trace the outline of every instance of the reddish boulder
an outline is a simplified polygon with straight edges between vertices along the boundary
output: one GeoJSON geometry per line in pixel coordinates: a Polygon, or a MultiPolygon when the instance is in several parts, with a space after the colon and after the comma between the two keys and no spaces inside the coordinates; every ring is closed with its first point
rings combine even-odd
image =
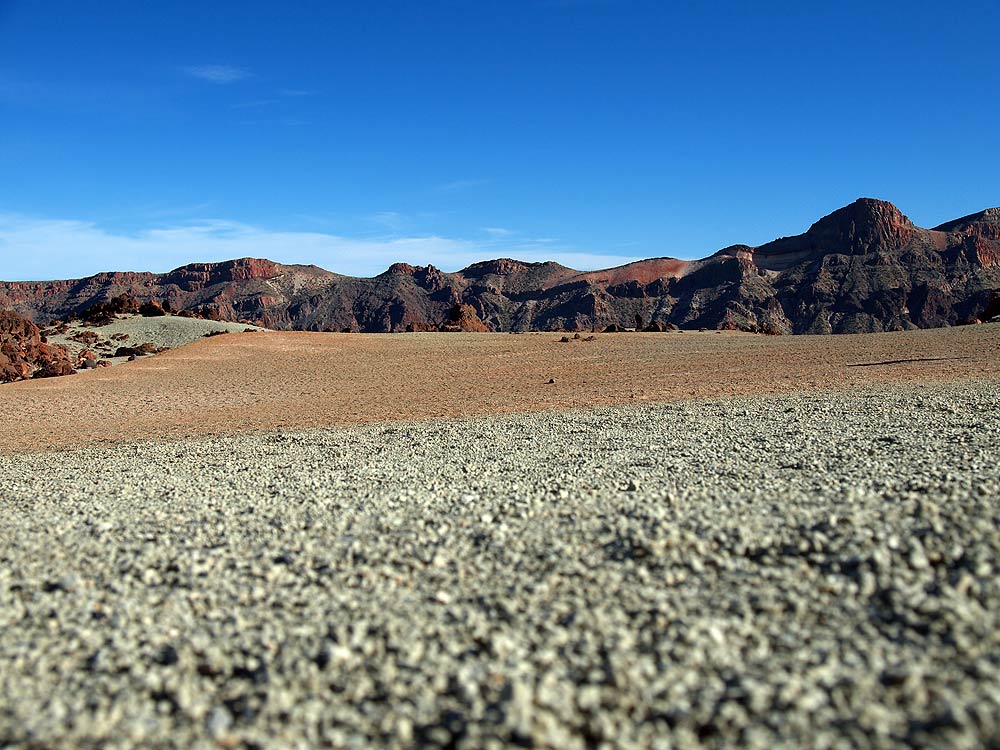
{"type": "Polygon", "coordinates": [[[69,337],[69,340],[88,345],[92,345],[96,344],[100,337],[96,332],[87,330],[79,331],[69,337]]]}
{"type": "Polygon", "coordinates": [[[78,367],[84,369],[92,369],[97,366],[98,358],[94,351],[89,349],[85,349],[80,354],[78,358],[78,367]]]}
{"type": "Polygon", "coordinates": [[[454,306],[450,311],[448,321],[441,327],[441,331],[448,332],[488,332],[489,328],[486,325],[479,317],[475,309],[472,305],[462,303],[454,306]]]}
{"type": "Polygon", "coordinates": [[[62,347],[41,342],[41,333],[35,324],[12,311],[0,311],[0,382],[9,382],[34,377],[46,377],[70,374],[74,371],[68,352],[62,347]]]}
{"type": "Polygon", "coordinates": [[[157,300],[151,300],[138,306],[138,313],[144,317],[155,317],[164,316],[166,312],[163,306],[157,300]]]}
{"type": "Polygon", "coordinates": [[[75,370],[72,365],[68,351],[59,345],[41,344],[35,361],[37,368],[31,376],[37,378],[54,377],[73,374],[75,370]]]}
{"type": "Polygon", "coordinates": [[[223,320],[223,318],[218,307],[205,305],[198,309],[198,316],[206,320],[218,322],[223,320]]]}

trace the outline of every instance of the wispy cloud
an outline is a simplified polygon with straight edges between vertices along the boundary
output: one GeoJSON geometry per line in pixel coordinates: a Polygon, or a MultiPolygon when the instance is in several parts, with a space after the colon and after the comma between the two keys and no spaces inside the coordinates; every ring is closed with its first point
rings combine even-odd
{"type": "Polygon", "coordinates": [[[258,109],[268,107],[277,101],[273,99],[260,99],[256,100],[250,100],[243,102],[236,103],[231,106],[232,109],[258,109]]]}
{"type": "Polygon", "coordinates": [[[310,90],[289,88],[279,89],[279,95],[285,97],[302,97],[313,96],[317,92],[310,90]]]}
{"type": "Polygon", "coordinates": [[[236,66],[212,64],[208,65],[190,66],[182,68],[185,73],[196,78],[215,84],[231,84],[249,78],[251,74],[248,70],[236,66]]]}
{"type": "Polygon", "coordinates": [[[493,237],[499,238],[513,236],[511,235],[517,234],[512,230],[500,227],[481,227],[482,231],[493,237]]]}
{"type": "Polygon", "coordinates": [[[434,191],[443,193],[458,192],[489,184],[490,180],[486,179],[460,179],[440,184],[434,187],[434,191]]]}
{"type": "Polygon", "coordinates": [[[492,238],[484,242],[436,235],[357,238],[322,232],[278,231],[239,222],[216,220],[152,228],[132,233],[109,231],[92,222],[57,219],[40,219],[14,214],[0,214],[0,268],[5,280],[21,280],[82,277],[104,270],[166,271],[186,263],[216,261],[240,257],[264,257],[283,263],[312,263],[340,273],[361,276],[375,276],[396,261],[422,265],[430,263],[446,270],[456,270],[480,260],[504,256],[530,261],[553,260],[581,270],[604,268],[636,260],[634,256],[592,253],[569,247],[538,244],[532,241],[502,243],[492,238]]]}
{"type": "Polygon", "coordinates": [[[402,230],[404,226],[410,223],[409,218],[403,214],[395,211],[380,211],[365,217],[368,222],[376,224],[385,229],[396,231],[402,230]]]}
{"type": "Polygon", "coordinates": [[[212,207],[211,201],[204,201],[199,203],[183,205],[179,204],[164,204],[160,203],[152,204],[148,204],[138,210],[147,217],[151,219],[171,219],[176,221],[181,217],[189,217],[203,215],[212,207]]]}

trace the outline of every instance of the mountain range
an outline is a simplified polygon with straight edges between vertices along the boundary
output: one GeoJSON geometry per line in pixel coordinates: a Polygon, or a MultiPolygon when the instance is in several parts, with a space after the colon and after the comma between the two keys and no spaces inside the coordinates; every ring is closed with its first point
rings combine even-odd
{"type": "Polygon", "coordinates": [[[840,333],[873,332],[953,325],[1000,314],[1000,209],[993,208],[928,229],[917,227],[891,203],[864,197],[815,222],[804,234],[778,239],[760,246],[732,245],[698,261],[659,257],[599,271],[577,271],[552,262],[530,263],[509,259],[487,260],[449,274],[434,267],[397,263],[372,279],[345,276],[310,265],[283,265],[269,260],[246,258],[218,263],[194,263],[163,274],[113,271],[75,280],[34,282],[0,282],[0,308],[11,309],[40,325],[80,314],[95,304],[125,295],[142,302],[156,300],[168,310],[283,329],[379,332],[437,330],[515,331],[649,327],[653,330],[670,327],[732,329],[772,333],[840,333]]]}

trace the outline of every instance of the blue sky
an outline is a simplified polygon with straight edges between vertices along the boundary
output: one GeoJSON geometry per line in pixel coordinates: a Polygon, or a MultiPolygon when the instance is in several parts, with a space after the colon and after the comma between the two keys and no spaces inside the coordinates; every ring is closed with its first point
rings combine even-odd
{"type": "Polygon", "coordinates": [[[813,220],[863,195],[889,199],[923,227],[1000,203],[1000,44],[1000,3],[970,1],[948,8],[937,2],[658,2],[638,0],[511,0],[507,2],[183,2],[0,0],[0,279],[75,277],[103,270],[165,270],[187,262],[250,255],[288,262],[312,262],[338,272],[372,275],[397,259],[455,269],[477,259],[508,256],[593,268],[652,256],[701,257],[734,242],[758,243],[805,230],[813,220]]]}

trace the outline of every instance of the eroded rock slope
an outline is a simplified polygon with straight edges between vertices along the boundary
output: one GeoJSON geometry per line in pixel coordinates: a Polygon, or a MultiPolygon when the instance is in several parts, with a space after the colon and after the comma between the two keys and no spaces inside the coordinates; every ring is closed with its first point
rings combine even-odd
{"type": "Polygon", "coordinates": [[[0,308],[11,308],[40,323],[66,317],[123,294],[220,319],[243,320],[271,328],[374,332],[416,330],[588,330],[607,327],[705,327],[781,333],[871,332],[944,326],[985,319],[1000,311],[1000,209],[991,209],[928,229],[917,227],[890,202],[861,199],[817,221],[807,232],[754,247],[736,244],[696,262],[659,257],[601,271],[581,272],[553,263],[527,263],[507,258],[481,262],[450,274],[433,267],[398,263],[373,278],[346,277],[314,266],[294,266],[247,258],[212,264],[192,264],[167,273],[103,273],[82,280],[0,283],[0,308]]]}

